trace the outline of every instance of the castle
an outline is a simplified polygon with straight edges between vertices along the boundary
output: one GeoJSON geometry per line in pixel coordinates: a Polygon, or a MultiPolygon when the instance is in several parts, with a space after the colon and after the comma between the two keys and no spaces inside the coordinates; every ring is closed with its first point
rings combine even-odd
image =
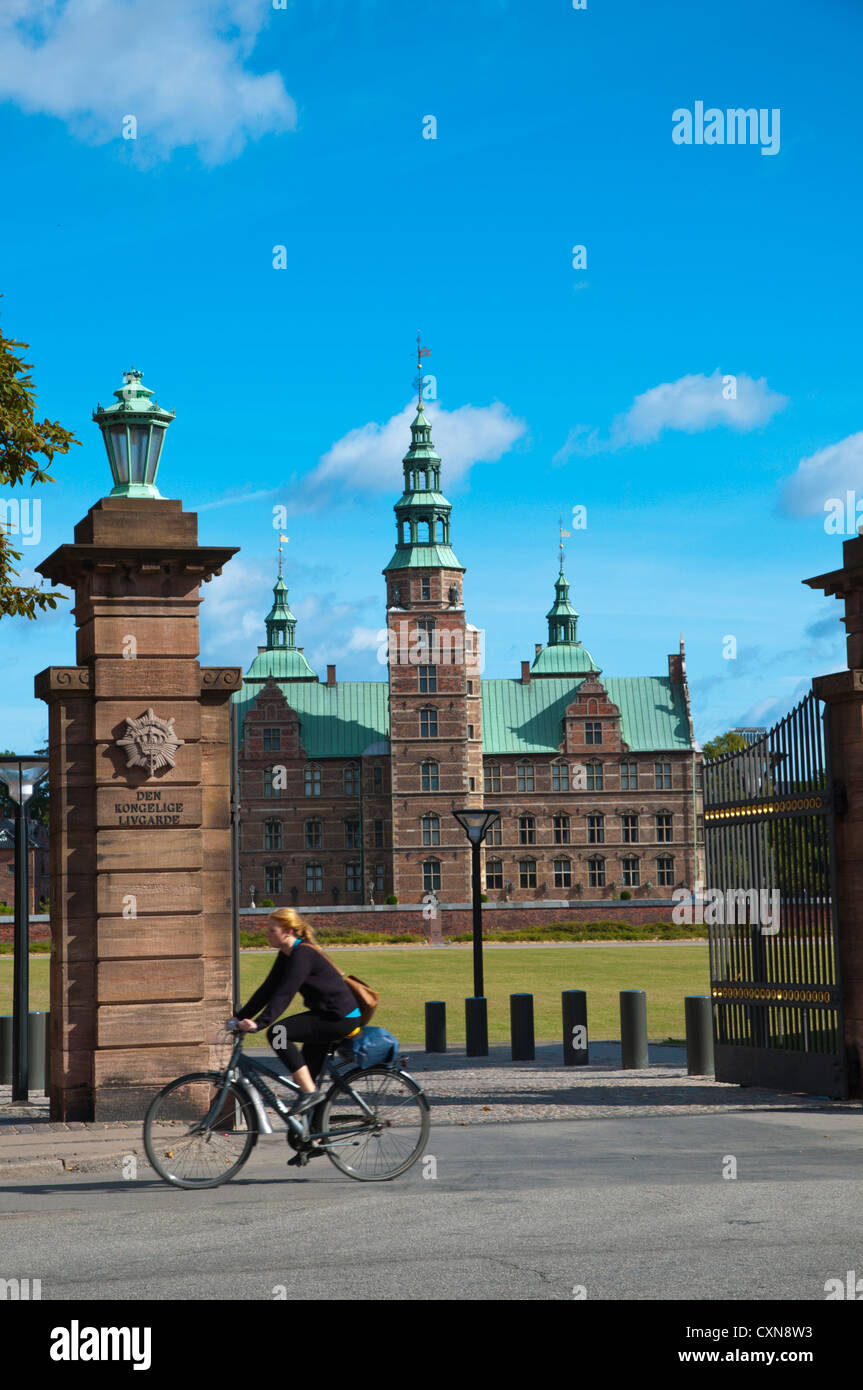
{"type": "Polygon", "coordinates": [[[248,901],[251,888],[277,905],[320,906],[380,903],[393,894],[401,904],[420,903],[429,892],[448,903],[471,900],[470,850],[452,808],[491,806],[501,812],[483,847],[483,887],[489,899],[522,902],[610,899],[625,890],[633,897],[670,898],[674,887],[695,882],[701,793],[700,754],[693,730],[682,639],[663,676],[606,677],[577,637],[577,618],[561,563],[547,620],[547,639],[513,679],[482,678],[478,630],[467,621],[463,568],[451,546],[451,506],[440,490],[441,463],[420,401],[403,463],[404,489],[394,508],[398,541],[385,570],[389,680],[339,682],[332,664],[322,682],[296,644],[296,624],[280,568],[265,637],[238,693],[241,901],[248,901]]]}

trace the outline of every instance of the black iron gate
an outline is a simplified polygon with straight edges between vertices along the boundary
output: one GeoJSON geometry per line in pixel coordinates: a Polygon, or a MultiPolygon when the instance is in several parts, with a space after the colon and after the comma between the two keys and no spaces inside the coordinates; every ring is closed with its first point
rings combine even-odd
{"type": "Polygon", "coordinates": [[[842,792],[831,779],[827,725],[816,696],[811,692],[791,713],[749,747],[704,763],[705,921],[708,926],[717,1080],[846,1098],[847,1082],[839,983],[833,819],[842,792]]]}

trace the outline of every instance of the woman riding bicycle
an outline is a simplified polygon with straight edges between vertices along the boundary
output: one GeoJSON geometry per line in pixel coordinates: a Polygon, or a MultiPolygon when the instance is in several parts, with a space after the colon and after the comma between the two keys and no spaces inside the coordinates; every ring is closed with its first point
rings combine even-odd
{"type": "Polygon", "coordinates": [[[316,1085],[322,1063],[331,1045],[359,1030],[361,1016],[355,997],[337,969],[317,950],[313,932],[293,908],[279,908],[269,915],[268,940],[278,951],[275,963],[266,979],[236,1016],[242,1031],[257,1031],[267,1028],[268,1041],[289,1070],[302,1093],[292,1108],[291,1114],[300,1114],[314,1108],[324,1097],[316,1085]],[[309,1012],[294,1015],[278,1024],[274,1023],[286,1010],[298,991],[309,1012]],[[301,1042],[305,1045],[302,1054],[296,1044],[301,1042]]]}

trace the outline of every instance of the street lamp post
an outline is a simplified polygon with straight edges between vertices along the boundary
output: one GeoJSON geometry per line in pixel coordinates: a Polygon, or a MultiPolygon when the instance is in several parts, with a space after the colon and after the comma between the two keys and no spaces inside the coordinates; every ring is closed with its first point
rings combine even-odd
{"type": "Polygon", "coordinates": [[[482,902],[480,860],[480,848],[490,828],[499,819],[500,811],[490,809],[468,808],[461,810],[453,810],[453,814],[465,831],[471,846],[472,867],[473,952],[474,974],[474,1001],[482,1001],[482,1005],[474,1004],[474,1013],[472,1017],[468,1006],[468,1024],[467,1055],[488,1055],[487,1022],[485,1011],[482,946],[482,902]]]}
{"type": "Polygon", "coordinates": [[[0,779],[4,782],[15,807],[14,946],[13,1006],[13,1061],[12,1102],[26,1102],[28,1098],[29,1044],[29,951],[28,824],[27,807],[39,782],[48,771],[48,762],[35,757],[3,756],[0,760],[0,779]]]}

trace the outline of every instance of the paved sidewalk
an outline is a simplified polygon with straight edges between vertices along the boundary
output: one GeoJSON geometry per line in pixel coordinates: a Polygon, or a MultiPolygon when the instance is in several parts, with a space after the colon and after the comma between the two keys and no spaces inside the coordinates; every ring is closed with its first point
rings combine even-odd
{"type": "MultiPolygon", "coordinates": [[[[649,1067],[639,1071],[621,1070],[619,1042],[591,1043],[589,1066],[564,1066],[559,1043],[538,1046],[534,1061],[512,1063],[508,1045],[492,1046],[488,1058],[466,1058],[463,1047],[454,1047],[442,1055],[404,1048],[409,1070],[421,1081],[433,1106],[433,1123],[463,1125],[545,1120],[580,1120],[659,1115],[714,1114],[720,1110],[804,1112],[858,1110],[861,1102],[836,1102],[827,1098],[719,1083],[710,1078],[687,1076],[685,1048],[659,1044],[649,1047],[649,1067]]],[[[141,1121],[94,1124],[50,1122],[46,1097],[36,1094],[28,1107],[11,1105],[11,1087],[0,1087],[0,1180],[53,1173],[121,1170],[124,1159],[132,1154],[143,1160],[141,1121]]]]}

